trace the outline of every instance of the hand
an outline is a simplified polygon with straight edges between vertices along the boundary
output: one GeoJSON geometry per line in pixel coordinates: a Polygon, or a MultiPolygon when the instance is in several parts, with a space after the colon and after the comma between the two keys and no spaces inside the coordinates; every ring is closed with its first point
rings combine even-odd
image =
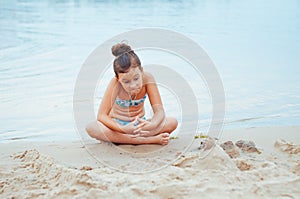
{"type": "Polygon", "coordinates": [[[138,120],[138,126],[137,124],[138,129],[135,131],[137,132],[139,136],[145,137],[152,136],[152,131],[151,131],[153,128],[153,126],[151,122],[150,121],[139,118],[137,118],[138,120]]]}
{"type": "Polygon", "coordinates": [[[125,125],[120,127],[123,133],[133,135],[140,136],[137,134],[142,133],[146,133],[144,132],[143,132],[141,128],[145,125],[147,121],[143,120],[138,117],[136,117],[133,121],[125,125]]]}

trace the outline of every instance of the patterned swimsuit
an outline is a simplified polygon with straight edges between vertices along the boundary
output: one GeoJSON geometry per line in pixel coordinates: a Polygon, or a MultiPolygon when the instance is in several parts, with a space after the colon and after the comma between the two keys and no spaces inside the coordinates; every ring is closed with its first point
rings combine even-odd
{"type": "MultiPolygon", "coordinates": [[[[124,108],[128,108],[133,106],[137,106],[143,103],[144,103],[144,102],[146,98],[146,94],[143,98],[139,99],[135,100],[137,99],[131,100],[133,99],[127,100],[123,100],[117,97],[115,101],[116,104],[124,108]]],[[[127,121],[121,120],[117,118],[113,118],[115,121],[122,125],[126,125],[130,123],[132,121],[127,121]]],[[[144,120],[146,120],[146,118],[144,117],[141,118],[144,120]]]]}
{"type": "Polygon", "coordinates": [[[117,97],[115,101],[116,104],[124,108],[128,108],[132,106],[138,106],[138,105],[143,103],[145,101],[146,97],[146,94],[143,98],[135,100],[124,100],[120,99],[117,97]]]}

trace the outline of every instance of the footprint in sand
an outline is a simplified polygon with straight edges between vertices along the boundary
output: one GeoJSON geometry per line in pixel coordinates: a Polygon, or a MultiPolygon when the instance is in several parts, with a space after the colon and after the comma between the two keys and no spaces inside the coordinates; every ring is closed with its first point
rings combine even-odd
{"type": "Polygon", "coordinates": [[[240,154],[236,147],[234,145],[232,141],[227,141],[220,145],[225,152],[232,158],[235,158],[240,156],[240,154]]]}
{"type": "Polygon", "coordinates": [[[283,152],[285,152],[289,154],[299,154],[300,152],[300,145],[298,144],[293,144],[295,143],[285,141],[285,140],[280,139],[276,141],[274,145],[275,147],[280,149],[283,152]]]}
{"type": "Polygon", "coordinates": [[[252,141],[251,141],[240,140],[236,142],[235,145],[240,148],[243,152],[251,153],[256,152],[259,154],[262,152],[256,147],[256,146],[254,142],[252,141]]]}

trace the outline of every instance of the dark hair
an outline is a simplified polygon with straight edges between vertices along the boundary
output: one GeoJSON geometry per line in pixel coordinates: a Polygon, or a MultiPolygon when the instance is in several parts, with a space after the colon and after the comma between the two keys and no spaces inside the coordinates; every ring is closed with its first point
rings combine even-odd
{"type": "Polygon", "coordinates": [[[119,77],[118,74],[121,73],[125,73],[129,71],[130,67],[139,67],[141,70],[141,63],[139,58],[131,48],[130,46],[124,43],[119,43],[112,46],[111,51],[112,49],[112,54],[116,57],[113,63],[113,66],[115,74],[117,78],[119,77]]]}

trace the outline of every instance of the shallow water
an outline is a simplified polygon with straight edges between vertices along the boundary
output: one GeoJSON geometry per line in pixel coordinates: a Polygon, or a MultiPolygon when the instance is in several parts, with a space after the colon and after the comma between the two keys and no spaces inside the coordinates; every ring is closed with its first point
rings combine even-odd
{"type": "MultiPolygon", "coordinates": [[[[120,33],[138,28],[151,27],[165,28],[176,31],[189,37],[203,47],[215,64],[223,81],[226,98],[226,107],[225,128],[247,128],[260,126],[299,125],[300,113],[299,55],[300,49],[300,1],[294,1],[203,1],[126,1],[42,1],[0,1],[0,62],[0,141],[6,141],[23,139],[30,140],[44,140],[79,139],[73,118],[73,91],[76,79],[82,64],[92,51],[103,42],[120,33]]],[[[161,90],[167,113],[180,118],[180,106],[172,101],[172,95],[161,86],[161,90]]],[[[210,117],[210,101],[208,93],[204,90],[201,109],[201,128],[207,128],[210,117]]],[[[95,110],[98,105],[102,93],[98,93],[95,98],[95,110]]],[[[145,54],[144,61],[148,59],[145,54]]]]}

